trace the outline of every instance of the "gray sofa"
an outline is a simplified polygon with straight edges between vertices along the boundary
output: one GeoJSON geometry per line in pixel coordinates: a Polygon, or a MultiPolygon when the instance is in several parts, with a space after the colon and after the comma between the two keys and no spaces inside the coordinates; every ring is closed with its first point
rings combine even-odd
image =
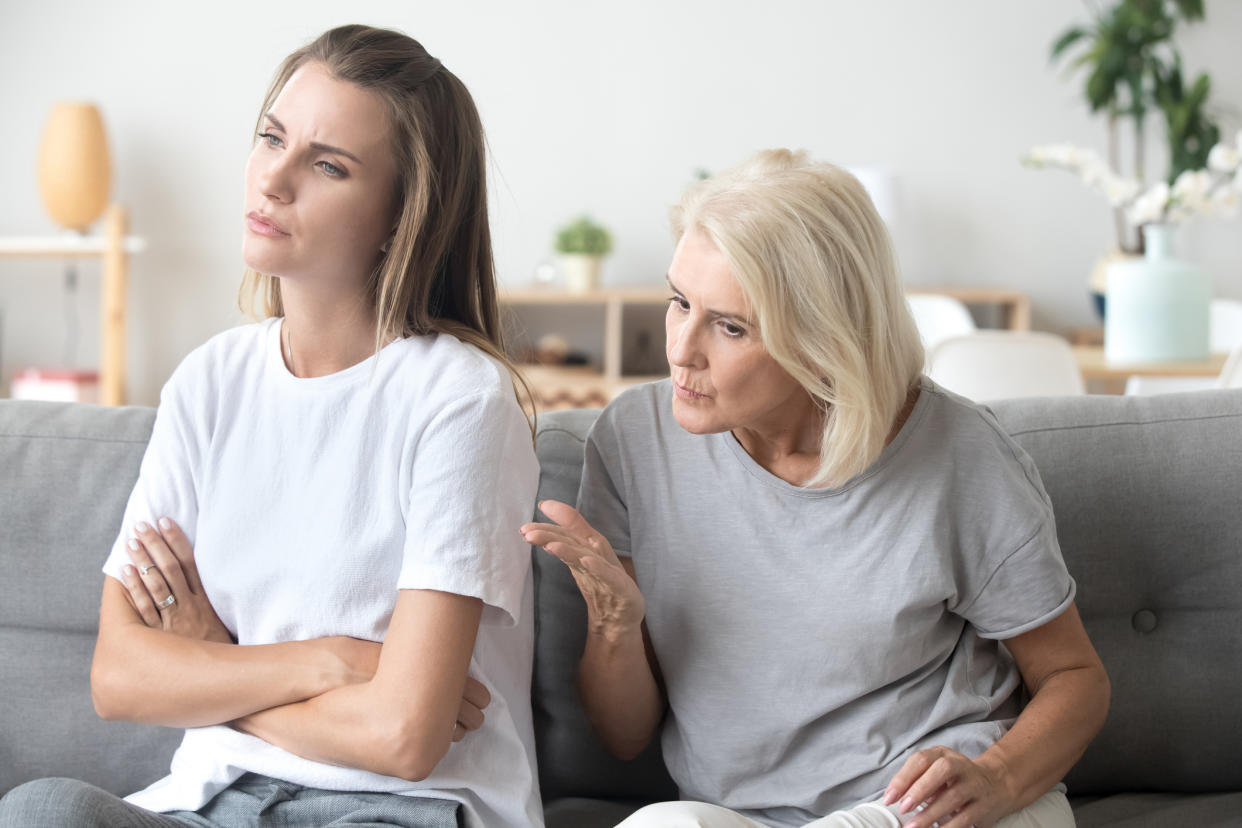
{"type": "MultiPolygon", "coordinates": [[[[1001,422],[1035,459],[1054,504],[1063,553],[1079,586],[1078,607],[1113,681],[1112,709],[1105,728],[1066,780],[1080,827],[1242,826],[1242,396],[1242,391],[1216,391],[1145,398],[1087,397],[1010,401],[993,406],[1001,422]]],[[[0,401],[0,768],[0,795],[23,780],[50,775],[79,777],[121,794],[137,789],[163,774],[179,733],[158,727],[100,722],[93,713],[87,686],[104,552],[114,536],[151,427],[153,409],[0,401]]],[[[572,691],[572,676],[584,635],[584,607],[563,567],[536,549],[537,643],[533,699],[543,793],[549,828],[610,826],[645,801],[677,796],[654,747],[632,763],[613,760],[596,747],[572,691]]],[[[540,417],[541,497],[574,500],[583,438],[596,412],[570,410],[540,417]]]]}

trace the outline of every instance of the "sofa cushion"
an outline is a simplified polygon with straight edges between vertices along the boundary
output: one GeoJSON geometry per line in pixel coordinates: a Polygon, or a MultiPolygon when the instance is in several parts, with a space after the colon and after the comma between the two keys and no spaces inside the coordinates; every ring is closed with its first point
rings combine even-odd
{"type": "MultiPolygon", "coordinates": [[[[651,799],[676,799],[677,789],[667,775],[656,740],[640,757],[626,763],[610,755],[596,741],[575,693],[575,670],[584,648],[586,633],[586,606],[566,566],[538,548],[532,548],[536,611],[536,637],[532,692],[533,714],[542,794],[546,802],[562,796],[651,799]]],[[[538,500],[555,499],[575,505],[583,458],[583,438],[599,412],[595,409],[548,412],[539,416],[536,447],[541,469],[538,500]]]]}
{"type": "Polygon", "coordinates": [[[1077,828],[1170,828],[1174,826],[1192,828],[1236,828],[1242,820],[1242,792],[1217,794],[1119,794],[1088,802],[1071,799],[1077,828]]]}
{"type": "Polygon", "coordinates": [[[1066,780],[1071,793],[1236,791],[1242,789],[1242,718],[1236,701],[1242,697],[1242,399],[1242,391],[1209,391],[1156,397],[1087,397],[1009,401],[993,406],[1000,422],[1033,458],[1053,503],[1063,555],[1078,584],[1077,605],[1112,682],[1111,710],[1105,726],[1066,780]]]}
{"type": "Polygon", "coordinates": [[[0,400],[0,619],[0,685],[6,702],[0,706],[0,794],[26,780],[50,775],[76,777],[118,794],[131,793],[165,774],[181,732],[177,730],[97,719],[90,696],[89,677],[103,578],[100,568],[119,529],[120,517],[138,471],[154,417],[154,410],[0,400]]]}

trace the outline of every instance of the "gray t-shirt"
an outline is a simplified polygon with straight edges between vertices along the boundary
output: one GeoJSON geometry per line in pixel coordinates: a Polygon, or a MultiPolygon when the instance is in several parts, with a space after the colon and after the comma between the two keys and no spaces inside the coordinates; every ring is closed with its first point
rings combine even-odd
{"type": "Polygon", "coordinates": [[[943,744],[974,758],[1004,734],[1019,711],[1020,674],[999,641],[1036,628],[1068,609],[1076,590],[1059,551],[1051,505],[1031,459],[1004,433],[988,410],[922,379],[920,398],[899,434],[870,468],[837,489],[801,489],[771,474],[748,455],[731,433],[693,435],[676,424],[669,380],[631,388],[603,411],[587,439],[579,509],[622,556],[631,556],[647,607],[647,622],[671,706],[661,734],[665,760],[683,798],[721,804],[772,826],[798,826],[838,809],[876,798],[912,751],[943,744]]]}

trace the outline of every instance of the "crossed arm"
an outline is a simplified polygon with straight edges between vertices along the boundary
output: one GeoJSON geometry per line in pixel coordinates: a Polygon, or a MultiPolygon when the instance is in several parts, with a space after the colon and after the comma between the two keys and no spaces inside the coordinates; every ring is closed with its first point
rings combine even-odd
{"type": "Polygon", "coordinates": [[[235,645],[209,605],[199,580],[188,541],[175,524],[139,531],[137,549],[131,544],[131,557],[144,573],[127,566],[123,583],[106,578],[91,682],[96,708],[102,717],[185,727],[228,723],[303,757],[418,781],[428,776],[456,738],[483,723],[481,710],[490,701],[484,686],[466,676],[482,611],[479,599],[430,590],[400,590],[384,644],[339,637],[265,645],[235,645]],[[155,604],[174,594],[177,602],[161,610],[155,604]]]}

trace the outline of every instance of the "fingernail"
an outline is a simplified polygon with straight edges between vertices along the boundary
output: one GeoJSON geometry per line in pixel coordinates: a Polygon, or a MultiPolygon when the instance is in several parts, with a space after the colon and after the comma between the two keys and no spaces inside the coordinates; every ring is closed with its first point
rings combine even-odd
{"type": "Polygon", "coordinates": [[[172,523],[167,517],[159,519],[158,524],[162,530],[167,530],[171,529],[172,523]]]}
{"type": "Polygon", "coordinates": [[[899,808],[899,813],[904,814],[908,812],[913,807],[914,803],[911,797],[902,798],[899,808]]]}
{"type": "Polygon", "coordinates": [[[140,534],[144,534],[149,531],[149,526],[144,522],[138,522],[134,528],[136,533],[140,534]]]}
{"type": "Polygon", "coordinates": [[[883,804],[886,806],[892,804],[897,798],[896,789],[890,788],[884,792],[883,804]]]}
{"type": "Polygon", "coordinates": [[[130,538],[127,544],[129,549],[133,551],[137,551],[140,549],[140,545],[136,539],[130,538]]]}
{"type": "Polygon", "coordinates": [[[123,568],[123,574],[131,577],[136,575],[136,569],[131,565],[125,565],[123,568]]]}

